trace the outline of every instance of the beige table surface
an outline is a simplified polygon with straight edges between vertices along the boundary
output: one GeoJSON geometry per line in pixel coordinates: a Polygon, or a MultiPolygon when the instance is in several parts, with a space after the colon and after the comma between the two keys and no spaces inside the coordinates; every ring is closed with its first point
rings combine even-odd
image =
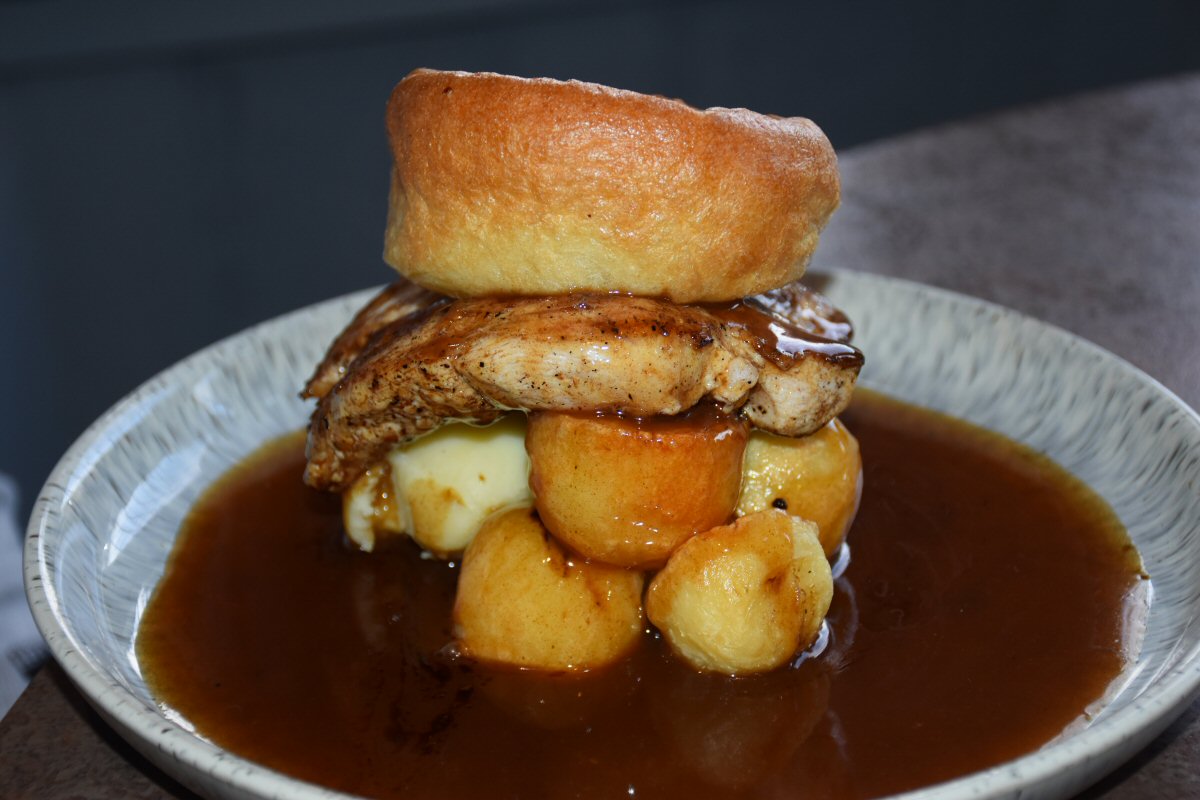
{"type": "MultiPolygon", "coordinates": [[[[823,240],[813,267],[840,267],[904,277],[998,302],[1066,328],[1114,352],[1151,374],[1193,407],[1200,406],[1200,80],[1200,75],[1189,75],[1016,110],[873,144],[842,154],[843,204],[823,240]]],[[[145,762],[98,720],[55,665],[45,667],[0,724],[0,798],[159,798],[192,796],[145,762]]],[[[1200,702],[1196,703],[1144,752],[1082,796],[1089,799],[1200,798],[1200,702]]]]}

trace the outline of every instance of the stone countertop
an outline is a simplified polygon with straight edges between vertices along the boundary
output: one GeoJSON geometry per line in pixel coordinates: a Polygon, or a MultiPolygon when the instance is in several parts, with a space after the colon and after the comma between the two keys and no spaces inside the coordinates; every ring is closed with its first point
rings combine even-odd
{"type": "Polygon", "coordinates": [[[900,277],[993,301],[1065,328],[1121,356],[1160,381],[1194,408],[1200,408],[1200,360],[1194,357],[1200,335],[1200,179],[1200,76],[1192,75],[1053,102],[887,140],[850,151],[840,158],[844,200],[821,240],[812,268],[839,267],[900,277]]]}
{"type": "MultiPolygon", "coordinates": [[[[1015,110],[875,143],[842,154],[843,203],[823,239],[812,268],[836,267],[897,276],[987,299],[1054,323],[1112,351],[1149,373],[1193,407],[1200,407],[1200,359],[1192,356],[1200,342],[1200,141],[1200,75],[1187,75],[1015,110]]],[[[150,765],[110,730],[84,702],[55,664],[44,668],[0,724],[0,796],[16,798],[178,798],[194,796],[150,765]]],[[[1086,800],[1132,800],[1200,797],[1200,704],[1198,700],[1146,750],[1081,796],[1086,800]]]]}

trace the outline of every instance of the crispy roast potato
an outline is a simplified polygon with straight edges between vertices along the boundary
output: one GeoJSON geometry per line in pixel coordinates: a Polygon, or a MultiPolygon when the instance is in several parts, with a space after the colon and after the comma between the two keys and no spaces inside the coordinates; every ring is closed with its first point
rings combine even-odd
{"type": "Polygon", "coordinates": [[[583,670],[609,664],[629,652],[644,629],[641,602],[643,579],[642,573],[585,561],[566,553],[545,530],[532,509],[513,509],[488,519],[464,553],[453,615],[457,640],[463,653],[479,660],[542,670],[583,670]]]}
{"type": "Polygon", "coordinates": [[[540,518],[555,537],[590,560],[643,569],[661,566],[679,545],[693,535],[730,520],[737,501],[748,429],[746,423],[702,409],[699,419],[689,414],[679,418],[630,419],[614,415],[603,416],[547,412],[531,414],[526,443],[531,462],[530,482],[540,518]]]}
{"type": "Polygon", "coordinates": [[[763,672],[777,668],[815,640],[832,599],[833,587],[830,567],[819,542],[815,525],[777,510],[768,510],[741,517],[732,524],[701,533],[682,544],[650,584],[646,599],[646,613],[678,655],[699,670],[732,674],[763,672]]]}
{"type": "Polygon", "coordinates": [[[742,485],[737,511],[742,516],[774,507],[817,524],[821,543],[826,555],[831,557],[838,550],[856,514],[861,494],[862,464],[857,440],[839,420],[835,419],[814,434],[801,438],[783,437],[757,430],[751,433],[745,454],[742,485]]]}

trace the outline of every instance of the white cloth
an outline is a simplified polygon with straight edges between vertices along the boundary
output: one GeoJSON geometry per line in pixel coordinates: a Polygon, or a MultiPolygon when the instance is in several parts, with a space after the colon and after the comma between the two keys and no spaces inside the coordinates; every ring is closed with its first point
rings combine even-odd
{"type": "Polygon", "coordinates": [[[33,621],[24,592],[22,561],[22,540],[17,521],[17,494],[14,482],[4,474],[0,474],[0,717],[7,713],[47,654],[44,642],[33,621]]]}

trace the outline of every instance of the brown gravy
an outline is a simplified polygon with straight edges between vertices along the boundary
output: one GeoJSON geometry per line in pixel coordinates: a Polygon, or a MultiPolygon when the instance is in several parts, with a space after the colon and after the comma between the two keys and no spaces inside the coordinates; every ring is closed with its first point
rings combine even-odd
{"type": "MultiPolygon", "coordinates": [[[[782,369],[788,369],[796,359],[811,356],[821,358],[831,363],[849,367],[861,367],[864,359],[862,353],[848,344],[823,337],[802,328],[750,299],[742,299],[727,303],[708,303],[700,305],[726,326],[743,329],[749,334],[757,351],[761,356],[782,369]]],[[[831,321],[822,321],[822,327],[832,329],[838,323],[831,321]]]]}
{"type": "Polygon", "coordinates": [[[564,414],[583,419],[607,419],[627,431],[627,435],[646,437],[653,439],[666,439],[679,436],[702,436],[719,439],[732,435],[747,436],[750,427],[741,417],[722,411],[720,406],[714,402],[702,401],[690,409],[676,415],[662,415],[640,416],[620,411],[559,411],[550,413],[564,414]]]}
{"type": "Polygon", "coordinates": [[[1091,492],[1042,457],[970,426],[861,391],[844,420],[859,438],[866,467],[862,508],[849,538],[854,555],[832,601],[830,643],[823,655],[768,675],[740,680],[696,675],[684,667],[650,633],[631,659],[599,674],[573,678],[486,670],[454,659],[446,647],[456,567],[423,558],[407,544],[368,556],[343,545],[338,496],[318,494],[301,484],[303,440],[297,435],[269,445],[211,488],[188,517],[167,573],[142,618],[137,645],[141,666],[155,693],[214,741],[239,754],[300,778],[350,792],[382,797],[873,797],[945,780],[1024,754],[1052,738],[1102,696],[1129,658],[1128,610],[1143,605],[1148,581],[1116,518],[1091,492]]]}

